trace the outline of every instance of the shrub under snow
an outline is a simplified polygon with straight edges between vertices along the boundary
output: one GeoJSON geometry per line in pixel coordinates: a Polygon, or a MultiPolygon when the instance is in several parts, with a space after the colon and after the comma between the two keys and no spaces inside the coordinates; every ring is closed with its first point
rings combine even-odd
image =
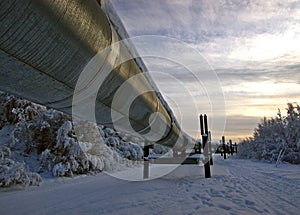
{"type": "Polygon", "coordinates": [[[3,187],[8,187],[8,186],[20,184],[24,186],[35,185],[39,185],[42,180],[38,173],[33,173],[27,170],[24,163],[21,163],[12,159],[11,152],[9,148],[5,147],[1,147],[0,150],[0,186],[3,187]]]}
{"type": "Polygon", "coordinates": [[[98,134],[98,127],[92,123],[84,121],[80,122],[80,127],[86,129],[85,133],[89,140],[89,142],[84,142],[77,139],[73,132],[73,127],[71,121],[67,121],[57,130],[56,144],[51,150],[47,149],[43,151],[40,158],[43,166],[52,172],[54,176],[71,176],[74,174],[81,174],[91,172],[98,172],[104,170],[110,171],[115,169],[117,165],[118,157],[116,153],[115,153],[103,143],[100,138],[95,138],[98,134]]]}
{"type": "Polygon", "coordinates": [[[71,176],[75,174],[84,174],[92,172],[107,171],[113,171],[121,168],[124,166],[132,165],[130,161],[136,161],[143,160],[142,139],[110,128],[105,128],[86,121],[79,120],[71,121],[71,117],[58,111],[44,107],[22,99],[0,92],[0,130],[8,127],[12,128],[9,135],[10,140],[0,144],[3,149],[0,166],[1,174],[1,185],[6,186],[20,183],[26,185],[38,184],[41,179],[38,174],[29,172],[25,167],[25,161],[35,162],[34,168],[30,165],[31,171],[40,173],[45,172],[50,172],[55,176],[71,176]],[[9,151],[9,156],[5,154],[5,150],[9,151]]]}

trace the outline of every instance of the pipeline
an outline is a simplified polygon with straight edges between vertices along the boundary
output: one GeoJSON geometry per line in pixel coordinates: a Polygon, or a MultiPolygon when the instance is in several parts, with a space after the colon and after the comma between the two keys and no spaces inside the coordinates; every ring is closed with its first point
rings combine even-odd
{"type": "MultiPolygon", "coordinates": [[[[32,101],[72,115],[72,109],[74,94],[80,75],[87,65],[99,51],[104,50],[125,37],[118,32],[112,18],[107,13],[99,1],[95,0],[61,0],[57,1],[51,0],[0,0],[0,90],[25,98],[32,101]]],[[[182,131],[169,107],[155,87],[149,76],[143,76],[138,83],[129,85],[130,92],[139,95],[130,105],[129,115],[116,109],[120,117],[119,121],[120,128],[124,119],[129,119],[131,127],[139,134],[144,135],[149,131],[153,113],[158,113],[155,120],[163,122],[166,128],[157,143],[172,147],[177,142],[181,142],[180,147],[191,143],[192,139],[182,131]],[[152,91],[139,93],[141,88],[146,85],[152,87],[152,91]]],[[[99,73],[106,73],[95,97],[95,118],[97,123],[109,127],[115,127],[111,114],[114,97],[120,86],[137,74],[142,74],[146,69],[141,59],[131,59],[129,50],[124,46],[120,46],[117,50],[107,51],[102,56],[99,73]],[[115,66],[119,59],[124,57],[129,59],[119,65],[115,66]],[[103,65],[109,65],[112,70],[107,73],[107,66],[103,65]]],[[[86,85],[95,81],[92,77],[86,85]]]]}

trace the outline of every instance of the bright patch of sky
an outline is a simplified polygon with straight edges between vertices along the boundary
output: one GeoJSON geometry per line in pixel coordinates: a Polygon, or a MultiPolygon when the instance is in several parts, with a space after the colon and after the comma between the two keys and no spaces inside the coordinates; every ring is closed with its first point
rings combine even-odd
{"type": "MultiPolygon", "coordinates": [[[[211,66],[218,77],[223,90],[226,106],[226,126],[224,135],[235,140],[252,134],[254,128],[263,116],[271,117],[276,115],[278,107],[284,110],[287,102],[300,102],[300,2],[296,0],[241,0],[156,0],[111,0],[118,14],[122,20],[130,36],[153,35],[159,35],[174,38],[184,42],[198,50],[211,66]]],[[[193,80],[184,74],[184,69],[172,62],[160,59],[150,58],[144,60],[150,71],[162,72],[170,74],[185,83],[197,106],[197,113],[190,111],[188,104],[192,103],[177,84],[171,84],[172,80],[161,76],[153,78],[176,115],[185,122],[183,126],[184,130],[193,136],[199,137],[198,118],[197,114],[211,111],[209,105],[205,104],[211,99],[218,99],[218,97],[208,98],[205,90],[193,89],[193,80]]],[[[163,49],[188,59],[190,54],[178,49],[175,45],[167,44],[163,49]]],[[[222,130],[213,132],[214,139],[218,140],[222,134],[222,130]]],[[[212,117],[218,117],[218,113],[213,113],[212,117]]],[[[198,73],[201,78],[201,68],[198,73]]],[[[146,47],[137,47],[138,50],[146,47]]]]}

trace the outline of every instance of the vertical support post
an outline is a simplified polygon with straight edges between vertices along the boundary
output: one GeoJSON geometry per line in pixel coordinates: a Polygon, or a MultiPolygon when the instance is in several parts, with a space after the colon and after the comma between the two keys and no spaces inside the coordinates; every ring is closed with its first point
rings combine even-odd
{"type": "Polygon", "coordinates": [[[225,140],[225,136],[222,136],[223,148],[223,154],[224,152],[223,156],[224,154],[224,159],[226,159],[226,147],[225,140]]]}
{"type": "Polygon", "coordinates": [[[231,139],[229,140],[230,146],[230,154],[233,156],[234,149],[233,148],[232,140],[231,139]]]}
{"type": "Polygon", "coordinates": [[[201,113],[200,118],[200,127],[201,135],[205,134],[204,133],[204,127],[203,120],[203,116],[201,113]]]}
{"type": "Polygon", "coordinates": [[[143,149],[144,151],[144,163],[143,174],[143,178],[145,179],[149,178],[149,160],[146,158],[149,156],[150,150],[150,145],[147,145],[147,144],[145,141],[145,145],[143,149]]]}
{"type": "MultiPolygon", "coordinates": [[[[222,149],[220,150],[221,154],[221,158],[223,155],[223,150],[222,152],[223,148],[223,144],[222,146],[222,149]]],[[[220,147],[222,143],[222,140],[220,140],[220,147]]]]}
{"type": "Polygon", "coordinates": [[[202,138],[203,146],[204,155],[205,159],[204,162],[204,166],[205,178],[210,178],[211,176],[209,158],[208,148],[209,148],[207,144],[208,136],[208,128],[207,121],[207,117],[208,116],[204,115],[204,118],[202,114],[200,116],[200,126],[202,138]]]}
{"type": "Polygon", "coordinates": [[[227,158],[230,153],[230,151],[229,142],[227,142],[226,146],[227,158]]]}
{"type": "Polygon", "coordinates": [[[205,131],[204,129],[205,134],[209,135],[208,134],[208,127],[207,116],[208,115],[204,114],[204,127],[205,131]]]}
{"type": "Polygon", "coordinates": [[[237,155],[237,143],[235,141],[235,152],[237,155]]]}
{"type": "Polygon", "coordinates": [[[208,134],[208,138],[209,148],[210,161],[210,165],[213,165],[213,157],[212,150],[211,137],[211,133],[209,130],[208,134]]]}

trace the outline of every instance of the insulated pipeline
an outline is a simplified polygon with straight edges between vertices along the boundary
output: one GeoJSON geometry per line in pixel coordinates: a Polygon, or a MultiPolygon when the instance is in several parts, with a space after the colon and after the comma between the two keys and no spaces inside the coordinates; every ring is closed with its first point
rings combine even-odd
{"type": "MultiPolygon", "coordinates": [[[[120,36],[116,31],[97,0],[61,0],[57,1],[51,0],[0,0],[0,90],[28,99],[35,102],[67,113],[72,114],[72,102],[78,81],[86,67],[100,50],[106,50],[101,55],[97,63],[100,64],[97,73],[102,81],[95,97],[95,118],[98,123],[110,127],[115,127],[112,111],[116,113],[118,126],[127,130],[125,122],[129,121],[133,130],[142,135],[149,133],[150,123],[158,122],[164,124],[165,128],[160,138],[155,141],[168,146],[173,146],[179,138],[182,144],[187,144],[189,137],[182,132],[175,118],[162,98],[158,96],[147,76],[141,76],[136,80],[130,80],[134,77],[144,72],[136,60],[130,57],[131,53],[126,47],[121,45],[111,49],[111,45],[120,40],[120,36]],[[121,105],[115,102],[117,96],[123,99],[121,105]],[[137,95],[132,101],[128,99],[132,94],[137,95]],[[120,59],[128,59],[120,64],[120,59]],[[146,87],[153,90],[142,91],[146,87]],[[126,86],[126,90],[119,89],[126,86]],[[126,111],[124,106],[129,107],[126,111]]],[[[84,87],[94,84],[95,81],[91,75],[84,87]]],[[[77,92],[82,93],[83,86],[77,92]]]]}

